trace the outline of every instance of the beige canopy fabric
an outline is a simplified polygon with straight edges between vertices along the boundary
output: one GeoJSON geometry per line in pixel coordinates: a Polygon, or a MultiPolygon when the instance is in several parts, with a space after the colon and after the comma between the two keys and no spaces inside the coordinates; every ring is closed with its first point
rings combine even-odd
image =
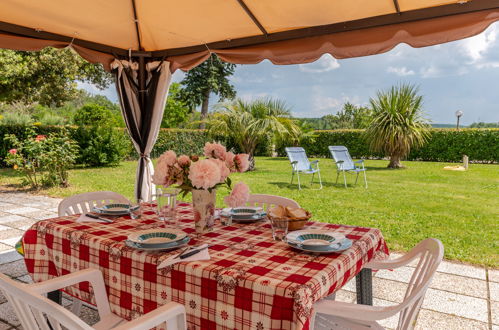
{"type": "Polygon", "coordinates": [[[48,1],[30,0],[1,0],[0,5],[0,47],[5,48],[31,50],[40,49],[46,46],[64,47],[69,44],[90,62],[102,62],[108,70],[112,58],[129,59],[138,56],[148,57],[147,61],[168,59],[172,72],[178,69],[188,70],[205,60],[211,52],[217,53],[225,61],[236,63],[255,63],[268,59],[277,64],[294,64],[314,61],[325,53],[341,58],[371,55],[387,51],[403,41],[414,47],[421,47],[464,38],[477,34],[498,19],[499,0],[264,0],[105,0],[52,0],[48,1]]]}
{"type": "MultiPolygon", "coordinates": [[[[98,0],[52,0],[48,1],[32,0],[1,0],[0,5],[0,21],[107,45],[124,49],[140,50],[135,25],[137,20],[142,50],[151,51],[200,45],[218,41],[253,36],[263,34],[260,29],[237,0],[98,0]]],[[[365,18],[398,13],[394,0],[243,0],[244,5],[251,12],[268,34],[302,28],[357,20],[365,18]]],[[[458,3],[458,0],[396,0],[401,12],[458,3]]]]}
{"type": "MultiPolygon", "coordinates": [[[[491,24],[499,20],[499,9],[484,11],[419,21],[383,26],[366,30],[357,30],[295,40],[290,40],[253,46],[228,49],[214,49],[210,51],[215,53],[224,61],[239,64],[255,64],[267,59],[273,63],[281,65],[307,63],[315,61],[324,54],[328,53],[338,59],[366,56],[387,52],[402,42],[417,48],[440,44],[473,36],[482,32],[491,24]]],[[[179,68],[184,70],[189,69],[205,61],[209,56],[209,51],[207,50],[199,53],[167,58],[172,64],[173,71],[179,68]]]]}
{"type": "MultiPolygon", "coordinates": [[[[239,64],[255,64],[267,59],[276,64],[296,64],[313,62],[327,52],[338,59],[372,55],[387,52],[398,44],[405,43],[415,47],[422,47],[434,45],[470,37],[481,33],[492,23],[499,20],[499,9],[493,9],[463,14],[382,26],[368,29],[355,30],[320,36],[267,43],[254,46],[240,47],[225,49],[210,49],[206,47],[204,51],[178,56],[167,56],[166,58],[170,63],[170,69],[173,73],[176,69],[188,70],[198,65],[206,60],[211,52],[215,53],[224,61],[239,64]]],[[[19,50],[39,50],[48,46],[62,48],[71,45],[84,58],[93,63],[102,63],[106,69],[110,71],[110,64],[114,59],[113,55],[89,49],[70,42],[56,41],[17,36],[0,33],[0,48],[5,48],[19,50]]]]}

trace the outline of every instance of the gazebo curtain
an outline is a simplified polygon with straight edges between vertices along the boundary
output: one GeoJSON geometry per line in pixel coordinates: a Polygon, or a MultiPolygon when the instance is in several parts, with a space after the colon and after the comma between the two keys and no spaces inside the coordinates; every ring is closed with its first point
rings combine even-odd
{"type": "Polygon", "coordinates": [[[116,60],[110,64],[116,79],[116,85],[123,115],[128,132],[139,155],[138,165],[136,174],[135,195],[137,199],[150,200],[154,189],[151,179],[154,169],[150,158],[150,154],[157,139],[166,101],[171,78],[170,63],[166,61],[146,63],[146,71],[145,88],[141,91],[139,80],[139,64],[135,62],[116,60]]]}

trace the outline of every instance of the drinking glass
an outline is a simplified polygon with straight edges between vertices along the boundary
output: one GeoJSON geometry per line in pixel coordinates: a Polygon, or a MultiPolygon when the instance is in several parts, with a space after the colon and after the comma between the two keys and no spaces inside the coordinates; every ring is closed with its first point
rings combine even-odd
{"type": "Polygon", "coordinates": [[[232,216],[228,214],[223,214],[225,213],[220,212],[220,216],[219,214],[220,219],[220,223],[225,226],[229,226],[232,225],[232,216]]]}
{"type": "Polygon", "coordinates": [[[132,219],[140,219],[142,215],[142,206],[143,200],[138,198],[136,204],[130,204],[130,215],[132,219]]]}
{"type": "Polygon", "coordinates": [[[176,202],[178,193],[178,189],[170,188],[157,188],[156,195],[157,209],[157,213],[160,219],[164,221],[166,225],[176,226],[176,202]]]}
{"type": "Polygon", "coordinates": [[[274,240],[281,241],[285,241],[288,230],[288,220],[284,219],[285,220],[279,219],[270,219],[272,230],[272,235],[274,240]]]}

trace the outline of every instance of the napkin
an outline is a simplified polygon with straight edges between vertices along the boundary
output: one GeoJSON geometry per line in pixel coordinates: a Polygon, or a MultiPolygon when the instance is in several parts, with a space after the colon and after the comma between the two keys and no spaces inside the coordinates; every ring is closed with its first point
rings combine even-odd
{"type": "Polygon", "coordinates": [[[85,214],[81,214],[77,220],[75,221],[80,223],[85,222],[94,222],[101,223],[105,223],[107,222],[98,219],[94,219],[86,216],[85,214]]]}
{"type": "Polygon", "coordinates": [[[210,249],[206,248],[201,251],[187,258],[183,259],[177,258],[180,254],[176,254],[169,257],[161,262],[157,267],[157,269],[159,269],[167,267],[172,265],[178,262],[202,261],[206,260],[210,260],[210,255],[208,250],[210,249]]]}

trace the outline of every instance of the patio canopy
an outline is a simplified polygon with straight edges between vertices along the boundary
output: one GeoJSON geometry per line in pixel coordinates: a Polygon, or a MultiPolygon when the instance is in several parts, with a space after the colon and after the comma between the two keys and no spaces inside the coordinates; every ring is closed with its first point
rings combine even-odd
{"type": "Polygon", "coordinates": [[[223,60],[234,63],[257,63],[267,58],[276,64],[292,64],[312,62],[326,52],[338,58],[345,58],[370,55],[388,51],[399,43],[406,42],[415,48],[442,43],[471,36],[479,33],[499,18],[499,0],[264,0],[105,0],[52,0],[48,1],[30,0],[1,0],[0,5],[0,48],[34,50],[49,45],[60,47],[70,44],[84,57],[93,62],[102,62],[109,71],[112,60],[117,57],[126,58],[140,56],[157,60],[166,58],[170,62],[172,71],[178,68],[189,69],[205,60],[211,51],[217,53],[223,60]]]}
{"type": "Polygon", "coordinates": [[[0,0],[0,48],[20,50],[39,50],[49,46],[60,48],[70,46],[88,61],[103,64],[105,69],[115,74],[122,112],[129,132],[140,158],[137,174],[136,197],[149,199],[153,186],[149,184],[152,165],[149,156],[158,134],[171,75],[177,69],[187,70],[199,65],[214,52],[224,61],[239,64],[257,63],[267,58],[275,64],[295,64],[312,62],[327,52],[338,59],[378,54],[388,51],[400,43],[406,43],[414,47],[425,47],[473,36],[483,31],[492,23],[499,20],[499,0],[234,0],[47,0],[0,0]]]}

